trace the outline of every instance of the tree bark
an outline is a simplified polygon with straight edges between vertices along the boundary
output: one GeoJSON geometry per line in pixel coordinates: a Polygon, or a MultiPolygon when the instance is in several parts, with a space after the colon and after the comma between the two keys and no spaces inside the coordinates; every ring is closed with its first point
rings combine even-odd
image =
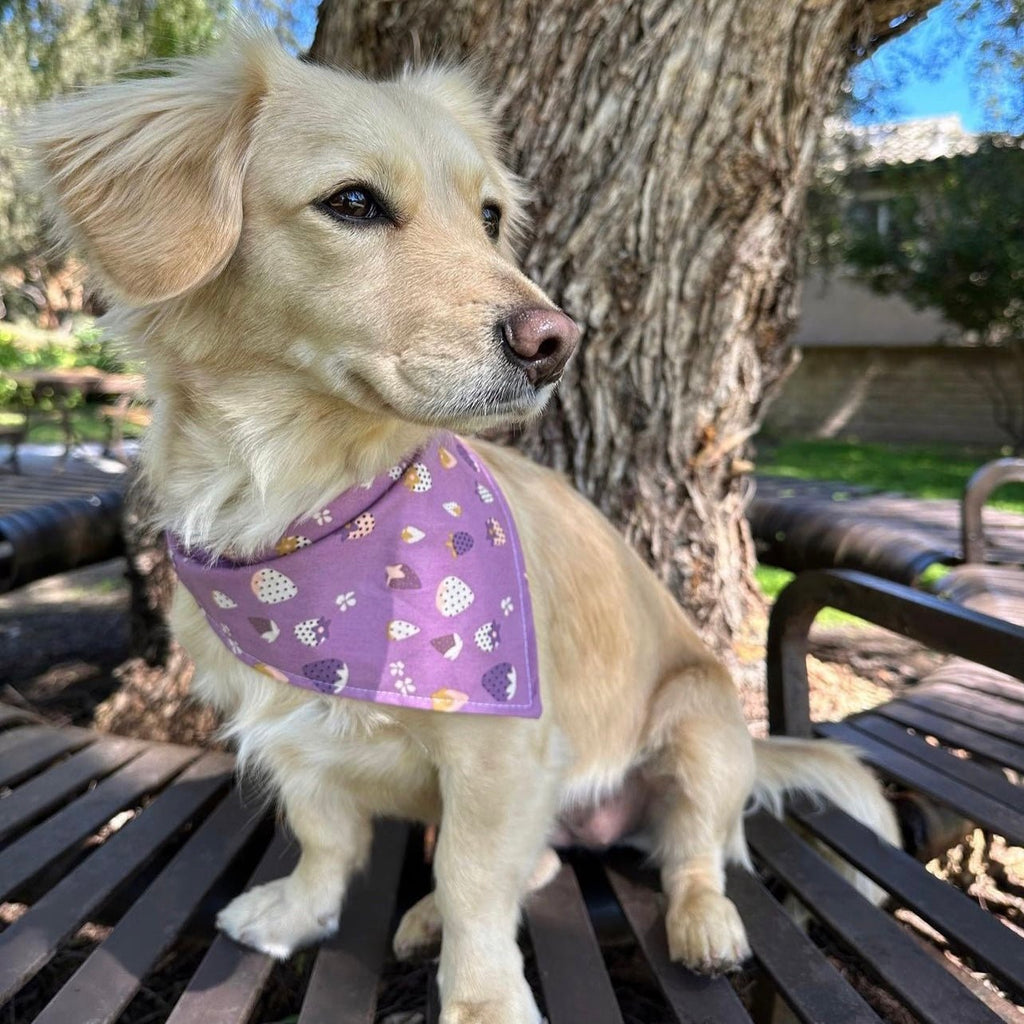
{"type": "Polygon", "coordinates": [[[534,193],[532,238],[524,255],[524,269],[585,326],[582,349],[544,419],[517,437],[519,448],[564,472],[620,526],[628,539],[697,618],[709,640],[722,648],[749,609],[753,550],[743,514],[751,491],[750,439],[791,358],[784,343],[797,313],[798,254],[805,200],[824,117],[834,107],[850,62],[892,31],[892,0],[702,0],[503,0],[322,0],[311,58],[379,76],[430,57],[475,60],[496,92],[495,117],[508,131],[510,162],[534,193]]]}

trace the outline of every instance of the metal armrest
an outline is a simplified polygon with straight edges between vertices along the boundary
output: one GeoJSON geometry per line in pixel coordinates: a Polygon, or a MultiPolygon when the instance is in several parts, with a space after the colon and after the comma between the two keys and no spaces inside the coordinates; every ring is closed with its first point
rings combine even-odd
{"type": "Polygon", "coordinates": [[[922,643],[939,652],[955,655],[1024,680],[1024,627],[974,611],[903,585],[850,570],[823,570],[800,573],[778,596],[770,615],[767,645],[767,690],[770,733],[806,737],[812,736],[806,661],[810,626],[818,612],[825,607],[835,608],[860,617],[889,630],[922,643]]]}
{"type": "Polygon", "coordinates": [[[964,562],[969,563],[985,563],[985,541],[983,529],[982,514],[984,505],[993,491],[1007,482],[1024,482],[1024,458],[1005,458],[988,463],[978,469],[967,482],[961,506],[961,539],[964,562]]]}

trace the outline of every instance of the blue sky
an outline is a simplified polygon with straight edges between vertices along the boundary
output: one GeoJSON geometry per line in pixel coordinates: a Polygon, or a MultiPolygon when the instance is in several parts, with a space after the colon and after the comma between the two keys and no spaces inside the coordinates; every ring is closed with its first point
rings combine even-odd
{"type": "Polygon", "coordinates": [[[868,97],[868,102],[857,109],[853,118],[861,124],[945,114],[959,113],[967,130],[985,130],[995,127],[985,109],[984,97],[973,81],[977,47],[985,30],[981,23],[961,24],[956,19],[956,6],[946,2],[934,10],[924,24],[885,45],[855,73],[855,94],[868,97]]]}

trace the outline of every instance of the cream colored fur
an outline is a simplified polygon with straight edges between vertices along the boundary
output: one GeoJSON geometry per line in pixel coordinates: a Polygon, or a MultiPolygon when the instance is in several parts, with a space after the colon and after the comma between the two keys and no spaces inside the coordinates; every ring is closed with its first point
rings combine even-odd
{"type": "MultiPolygon", "coordinates": [[[[439,428],[468,432],[537,415],[549,396],[502,356],[494,325],[514,309],[551,303],[514,265],[506,228],[522,219],[520,187],[501,165],[485,107],[465,73],[433,69],[379,84],[292,60],[258,35],[241,37],[222,53],[177,64],[172,77],[135,80],[85,93],[41,113],[32,141],[65,237],[82,248],[112,299],[111,325],[145,354],[156,411],[143,460],[164,524],[190,544],[243,557],[274,543],[289,522],[388,467],[439,428]],[[315,205],[339,185],[370,185],[398,211],[398,223],[355,226],[335,222],[315,205]],[[480,224],[484,201],[503,208],[502,237],[495,245],[480,224]]],[[[483,441],[476,446],[504,490],[518,523],[532,587],[545,713],[537,721],[404,710],[318,695],[273,682],[231,657],[186,591],[177,593],[172,617],[178,636],[196,660],[195,694],[221,710],[244,765],[265,775],[303,848],[294,874],[240,896],[220,914],[220,927],[239,940],[281,957],[332,932],[351,875],[366,861],[372,818],[386,814],[442,824],[436,855],[436,892],[404,922],[396,943],[402,953],[434,939],[443,920],[440,978],[444,1024],[533,1024],[539,1016],[522,974],[516,935],[520,898],[551,871],[547,842],[559,811],[616,791],[629,772],[655,793],[648,827],[664,877],[671,956],[704,971],[727,969],[748,955],[744,929],[722,886],[725,859],[746,860],[741,815],[751,793],[773,802],[788,788],[824,792],[891,840],[896,835],[893,817],[869,773],[840,747],[751,742],[731,680],[674,601],[595,509],[554,473],[483,441]]]]}

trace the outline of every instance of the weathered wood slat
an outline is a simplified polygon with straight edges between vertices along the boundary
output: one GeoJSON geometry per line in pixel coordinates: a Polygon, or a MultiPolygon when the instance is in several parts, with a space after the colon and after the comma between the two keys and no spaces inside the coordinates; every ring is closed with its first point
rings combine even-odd
{"type": "Polygon", "coordinates": [[[9,705],[0,705],[0,728],[7,728],[16,725],[20,725],[39,721],[38,717],[21,709],[13,707],[9,705]]]}
{"type": "Polygon", "coordinates": [[[936,963],[890,918],[882,914],[840,877],[836,871],[816,852],[804,844],[780,822],[763,812],[747,818],[747,838],[754,852],[813,912],[829,929],[862,956],[880,978],[904,999],[913,1011],[928,1024],[1000,1024],[1000,1018],[978,1001],[949,973],[936,963]]]}
{"type": "Polygon", "coordinates": [[[164,843],[189,822],[206,803],[229,784],[233,769],[232,760],[225,755],[208,754],[187,769],[136,818],[112,836],[31,907],[29,911],[0,934],[0,1001],[6,1000],[52,957],[61,942],[116,890],[134,877],[164,843]]]}
{"type": "Polygon", "coordinates": [[[409,826],[398,821],[377,821],[369,864],[365,872],[353,879],[345,899],[337,934],[328,940],[317,954],[297,1024],[370,1024],[377,1006],[377,983],[385,956],[401,865],[406,856],[409,826]]]}
{"type": "Polygon", "coordinates": [[[107,937],[61,989],[33,1024],[107,1024],[114,1021],[135,994],[148,971],[173,943],[202,900],[265,819],[240,799],[237,789],[232,789],[107,937]]]}
{"type": "MultiPolygon", "coordinates": [[[[1024,704],[1024,682],[994,671],[958,659],[944,666],[928,677],[930,681],[922,688],[928,690],[934,685],[954,685],[963,692],[967,699],[979,693],[1018,705],[1024,704]]],[[[1017,713],[1021,714],[1024,710],[1018,706],[1017,713]]],[[[1024,570],[1020,573],[1024,578],[1024,570]]]]}
{"type": "Polygon", "coordinates": [[[835,808],[822,808],[805,801],[795,801],[790,810],[797,820],[944,935],[953,946],[967,951],[1004,981],[1024,993],[1024,940],[976,904],[961,891],[923,870],[917,861],[902,851],[882,841],[868,828],[835,808]]]}
{"type": "Polygon", "coordinates": [[[67,799],[86,789],[91,782],[101,779],[143,751],[145,745],[135,740],[100,736],[96,742],[24,783],[0,800],[0,841],[4,841],[14,833],[42,817],[67,799]]]}
{"type": "Polygon", "coordinates": [[[1011,784],[1000,771],[974,761],[952,755],[942,748],[930,745],[922,737],[908,733],[905,729],[880,717],[869,714],[847,720],[859,732],[867,734],[961,782],[972,787],[1024,815],[1024,789],[1011,784]]]}
{"type": "Polygon", "coordinates": [[[77,729],[55,730],[47,725],[23,727],[0,735],[0,786],[14,786],[40,768],[64,754],[88,745],[95,739],[95,734],[77,729]]]}
{"type": "Polygon", "coordinates": [[[725,979],[702,977],[672,962],[669,957],[664,918],[657,896],[652,890],[634,882],[614,868],[608,867],[607,874],[615,894],[660,987],[679,1024],[749,1024],[750,1019],[735,992],[725,979]]]}
{"type": "Polygon", "coordinates": [[[1016,721],[988,713],[966,705],[955,703],[923,690],[919,692],[911,691],[902,695],[901,701],[945,718],[966,724],[981,731],[1016,744],[1024,744],[1024,724],[1016,721]]]}
{"type": "Polygon", "coordinates": [[[880,1024],[879,1018],[836,970],[756,878],[741,868],[729,870],[727,891],[740,911],[754,955],[768,973],[802,1024],[880,1024]]]}
{"type": "Polygon", "coordinates": [[[845,724],[834,723],[818,727],[821,734],[853,744],[859,748],[864,758],[884,775],[897,780],[951,807],[969,819],[998,833],[1017,845],[1024,844],[1024,816],[996,800],[917,760],[845,724]]]}
{"type": "Polygon", "coordinates": [[[201,751],[180,747],[167,746],[152,748],[108,777],[91,791],[60,811],[0,852],[0,897],[4,897],[33,877],[99,828],[118,812],[132,805],[146,794],[160,787],[199,755],[201,751]]]}
{"type": "MultiPolygon", "coordinates": [[[[242,1024],[248,1022],[275,961],[270,956],[244,947],[223,935],[218,935],[168,1018],[166,1024],[242,1024]]],[[[297,861],[298,844],[280,831],[275,836],[246,888],[266,883],[289,874],[297,861]]]]}
{"type": "Polygon", "coordinates": [[[988,693],[972,691],[971,689],[947,683],[932,683],[922,687],[921,694],[938,697],[944,701],[951,702],[959,707],[975,709],[1019,725],[1021,721],[1021,710],[1015,702],[988,693]]]}
{"type": "Polygon", "coordinates": [[[563,865],[557,876],[541,890],[528,897],[525,906],[525,915],[537,962],[550,1024],[578,1024],[581,1020],[591,1024],[622,1024],[622,1017],[575,874],[570,866],[563,865]]]}
{"type": "Polygon", "coordinates": [[[872,709],[872,713],[914,729],[920,733],[933,736],[943,742],[969,751],[974,754],[1018,771],[1024,772],[1024,747],[991,735],[966,724],[945,718],[900,700],[895,700],[872,709]]]}
{"type": "Polygon", "coordinates": [[[407,844],[408,828],[402,823],[385,821],[376,823],[374,841],[367,870],[352,881],[343,909],[338,932],[322,946],[317,956],[297,1024],[370,1024],[376,1004],[379,973],[385,956],[399,878],[407,844]]]}

